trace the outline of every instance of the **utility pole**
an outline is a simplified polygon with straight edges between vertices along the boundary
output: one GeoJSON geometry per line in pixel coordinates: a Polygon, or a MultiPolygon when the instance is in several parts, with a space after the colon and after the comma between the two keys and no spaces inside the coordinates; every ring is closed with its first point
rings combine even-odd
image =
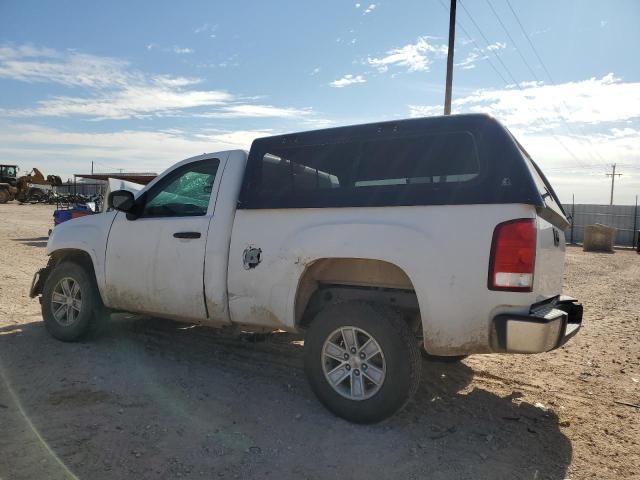
{"type": "Polygon", "coordinates": [[[613,197],[614,191],[615,177],[619,176],[623,175],[619,173],[617,175],[616,172],[616,166],[615,162],[612,166],[612,172],[610,175],[609,173],[605,174],[607,176],[611,176],[611,190],[610,201],[610,205],[613,205],[613,197]]]}
{"type": "Polygon", "coordinates": [[[640,234],[638,237],[637,244],[636,243],[637,220],[638,216],[638,195],[636,195],[635,199],[634,218],[633,227],[632,238],[632,242],[634,249],[637,245],[637,250],[640,254],[640,234]]]}
{"type": "Polygon", "coordinates": [[[453,64],[454,56],[455,29],[456,9],[457,0],[451,0],[450,9],[449,35],[448,42],[447,68],[446,79],[446,85],[444,109],[444,115],[451,115],[452,87],[453,64]]]}
{"type": "Polygon", "coordinates": [[[94,163],[92,160],[91,165],[91,173],[93,176],[94,172],[94,163]]]}

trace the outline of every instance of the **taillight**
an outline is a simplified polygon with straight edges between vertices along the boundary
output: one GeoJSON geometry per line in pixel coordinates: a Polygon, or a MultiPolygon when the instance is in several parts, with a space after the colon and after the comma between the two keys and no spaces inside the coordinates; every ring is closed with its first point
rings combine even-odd
{"type": "Polygon", "coordinates": [[[488,288],[492,290],[517,291],[531,292],[533,287],[536,246],[536,227],[534,219],[517,219],[498,224],[494,230],[489,267],[488,288]]]}

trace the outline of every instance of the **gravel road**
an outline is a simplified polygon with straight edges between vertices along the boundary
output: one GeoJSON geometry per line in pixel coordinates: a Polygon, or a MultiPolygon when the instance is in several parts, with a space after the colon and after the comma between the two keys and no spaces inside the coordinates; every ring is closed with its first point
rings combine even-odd
{"type": "Polygon", "coordinates": [[[99,338],[69,345],[51,339],[44,330],[37,300],[28,299],[27,291],[33,272],[45,264],[46,235],[52,219],[51,206],[0,204],[0,479],[158,479],[181,478],[364,479],[505,479],[615,479],[640,478],[640,409],[615,402],[640,403],[640,255],[626,250],[608,254],[590,254],[569,246],[564,291],[585,303],[585,324],[581,333],[564,348],[547,354],[528,356],[475,355],[453,366],[424,362],[423,380],[416,398],[403,413],[378,426],[355,426],[334,417],[318,404],[303,375],[300,339],[284,333],[263,337],[234,337],[206,328],[131,316],[118,316],[99,338]]]}

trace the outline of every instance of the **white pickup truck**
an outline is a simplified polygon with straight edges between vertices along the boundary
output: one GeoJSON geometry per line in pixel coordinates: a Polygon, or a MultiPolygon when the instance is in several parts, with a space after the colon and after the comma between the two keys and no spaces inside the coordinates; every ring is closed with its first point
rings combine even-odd
{"type": "Polygon", "coordinates": [[[580,329],[583,308],[575,300],[561,295],[567,219],[551,186],[526,152],[501,124],[487,115],[458,115],[351,126],[256,139],[248,152],[237,150],[198,155],[172,166],[135,195],[125,190],[110,193],[108,212],[63,223],[54,229],[48,243],[49,264],[35,275],[30,296],[40,295],[46,329],[59,340],[72,341],[84,336],[98,319],[113,311],[124,311],[216,326],[238,325],[247,330],[305,332],[305,369],[313,390],[328,409],[350,421],[366,423],[384,420],[404,406],[418,386],[421,364],[420,350],[431,356],[455,357],[485,353],[538,353],[558,348],[580,329]]]}

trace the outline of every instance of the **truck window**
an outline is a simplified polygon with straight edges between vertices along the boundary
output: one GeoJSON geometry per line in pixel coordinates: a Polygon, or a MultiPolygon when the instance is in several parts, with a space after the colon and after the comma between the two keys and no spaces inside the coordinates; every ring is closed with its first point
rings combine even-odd
{"type": "Polygon", "coordinates": [[[372,141],[363,145],[355,182],[355,187],[364,187],[380,185],[394,185],[448,183],[466,182],[478,176],[479,172],[478,156],[472,135],[465,132],[426,136],[409,139],[397,138],[372,141]]]}
{"type": "Polygon", "coordinates": [[[391,138],[318,145],[288,146],[274,148],[263,154],[257,188],[266,195],[291,193],[300,196],[306,192],[334,190],[352,190],[356,196],[358,191],[376,187],[387,188],[401,188],[405,185],[422,185],[466,182],[478,177],[480,170],[477,150],[473,136],[467,132],[455,132],[446,134],[391,138]]]}
{"type": "Polygon", "coordinates": [[[190,163],[173,171],[148,191],[142,217],[166,217],[201,216],[206,214],[219,163],[218,159],[211,159],[190,163]]]}
{"type": "Polygon", "coordinates": [[[346,183],[353,166],[353,160],[349,161],[349,151],[353,149],[353,145],[343,144],[335,145],[303,146],[283,149],[276,154],[268,153],[263,156],[262,167],[261,186],[265,192],[279,192],[285,190],[293,190],[297,191],[338,188],[346,183]]]}

